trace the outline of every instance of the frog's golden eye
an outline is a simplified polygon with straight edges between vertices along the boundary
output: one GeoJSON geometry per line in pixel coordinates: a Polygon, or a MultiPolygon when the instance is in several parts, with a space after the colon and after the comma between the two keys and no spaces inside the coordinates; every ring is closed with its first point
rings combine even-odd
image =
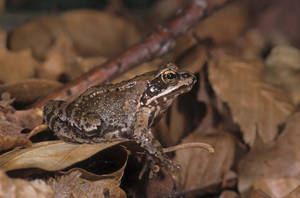
{"type": "Polygon", "coordinates": [[[178,74],[177,76],[177,73],[171,70],[167,70],[169,71],[164,71],[166,72],[162,73],[161,78],[163,81],[163,82],[168,83],[172,83],[176,82],[178,74]]]}

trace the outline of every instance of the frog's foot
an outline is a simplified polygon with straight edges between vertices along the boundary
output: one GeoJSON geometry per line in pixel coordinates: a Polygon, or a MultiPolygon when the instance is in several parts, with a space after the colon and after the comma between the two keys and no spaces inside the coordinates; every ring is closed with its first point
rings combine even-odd
{"type": "Polygon", "coordinates": [[[151,179],[157,175],[160,169],[160,167],[156,164],[154,159],[153,156],[147,154],[145,160],[145,161],[141,170],[139,174],[138,179],[141,180],[145,173],[148,172],[149,172],[148,174],[148,178],[151,179]]]}
{"type": "Polygon", "coordinates": [[[146,172],[149,172],[148,177],[150,179],[157,176],[158,172],[159,172],[161,167],[165,167],[166,168],[173,173],[177,174],[180,169],[180,167],[179,165],[175,163],[166,156],[160,155],[152,155],[148,153],[147,153],[143,167],[139,174],[139,179],[141,179],[146,172]]]}
{"type": "Polygon", "coordinates": [[[181,168],[180,165],[174,162],[164,153],[163,154],[161,150],[160,152],[158,152],[154,154],[155,158],[159,159],[160,162],[162,166],[166,167],[169,170],[173,172],[178,172],[180,169],[181,168]]]}

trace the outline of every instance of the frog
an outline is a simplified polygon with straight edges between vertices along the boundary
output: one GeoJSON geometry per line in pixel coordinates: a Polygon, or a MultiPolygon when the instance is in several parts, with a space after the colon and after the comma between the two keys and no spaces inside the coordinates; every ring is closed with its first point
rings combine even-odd
{"type": "Polygon", "coordinates": [[[196,81],[195,75],[187,71],[180,69],[173,63],[168,63],[160,69],[148,72],[137,76],[131,79],[123,81],[119,83],[106,85],[97,85],[89,88],[79,96],[69,103],[61,100],[51,100],[47,102],[43,108],[43,120],[59,139],[73,143],[86,143],[90,144],[94,143],[109,142],[117,141],[126,139],[135,141],[146,152],[150,167],[154,167],[157,165],[166,167],[172,171],[177,170],[181,167],[175,163],[163,152],[163,148],[161,144],[153,135],[151,128],[162,116],[172,104],[178,96],[191,90],[196,81]]]}

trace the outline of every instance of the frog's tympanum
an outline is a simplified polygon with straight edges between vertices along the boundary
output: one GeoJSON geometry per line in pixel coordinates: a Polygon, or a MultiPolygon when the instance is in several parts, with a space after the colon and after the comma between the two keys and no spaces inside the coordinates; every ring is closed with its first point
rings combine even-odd
{"type": "Polygon", "coordinates": [[[181,94],[190,91],[196,80],[195,76],[189,72],[178,69],[174,64],[167,64],[163,69],[143,74],[117,84],[109,85],[102,85],[91,87],[73,101],[69,103],[62,101],[49,101],[44,107],[43,111],[44,115],[44,119],[48,124],[49,127],[59,138],[69,142],[82,143],[95,143],[128,139],[136,141],[139,145],[147,151],[147,156],[153,164],[158,163],[173,170],[179,167],[169,159],[162,151],[162,147],[158,140],[155,139],[150,129],[161,114],[165,112],[175,99],[181,94]]]}

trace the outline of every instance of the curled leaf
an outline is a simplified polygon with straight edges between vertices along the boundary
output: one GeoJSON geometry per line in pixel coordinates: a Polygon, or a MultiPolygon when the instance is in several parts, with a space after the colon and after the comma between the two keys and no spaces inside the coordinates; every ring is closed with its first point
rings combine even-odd
{"type": "Polygon", "coordinates": [[[118,144],[122,142],[122,141],[111,142],[107,143],[91,144],[72,144],[61,141],[48,141],[50,142],[45,142],[33,144],[32,147],[27,148],[23,149],[16,149],[12,151],[6,153],[0,156],[0,168],[6,171],[11,170],[25,168],[38,168],[50,171],[54,171],[63,169],[75,163],[86,159],[98,152],[105,149],[118,144]]]}

